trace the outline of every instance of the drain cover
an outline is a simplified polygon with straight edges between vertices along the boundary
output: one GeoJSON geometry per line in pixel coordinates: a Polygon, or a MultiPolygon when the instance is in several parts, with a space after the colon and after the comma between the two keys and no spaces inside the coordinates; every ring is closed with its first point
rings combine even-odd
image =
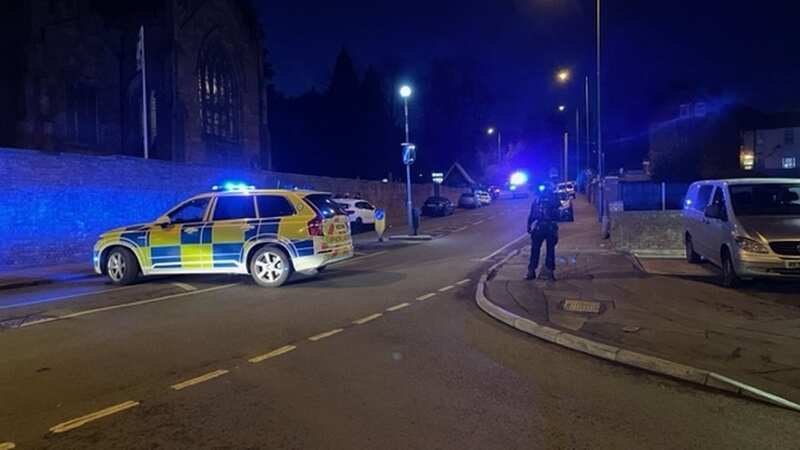
{"type": "Polygon", "coordinates": [[[599,313],[601,308],[601,303],[597,302],[587,301],[571,299],[566,299],[563,304],[563,308],[565,311],[583,313],[599,313]]]}

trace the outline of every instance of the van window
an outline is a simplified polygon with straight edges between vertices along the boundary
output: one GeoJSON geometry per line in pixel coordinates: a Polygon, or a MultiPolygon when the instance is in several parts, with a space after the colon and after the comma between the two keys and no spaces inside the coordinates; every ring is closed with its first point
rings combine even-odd
{"type": "Polygon", "coordinates": [[[706,207],[709,203],[714,187],[713,185],[702,185],[699,190],[697,198],[693,206],[694,209],[700,211],[704,211],[706,207]]]}
{"type": "Polygon", "coordinates": [[[715,191],[713,199],[711,204],[720,206],[723,212],[724,216],[727,216],[727,212],[723,189],[722,187],[718,187],[715,191]]]}

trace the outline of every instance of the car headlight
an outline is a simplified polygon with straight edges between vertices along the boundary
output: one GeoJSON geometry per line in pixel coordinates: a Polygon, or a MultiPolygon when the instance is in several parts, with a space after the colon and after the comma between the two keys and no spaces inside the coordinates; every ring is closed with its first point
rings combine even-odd
{"type": "Polygon", "coordinates": [[[752,253],[766,254],[770,252],[767,247],[760,243],[754,240],[744,237],[735,237],[736,244],[744,251],[752,253]]]}

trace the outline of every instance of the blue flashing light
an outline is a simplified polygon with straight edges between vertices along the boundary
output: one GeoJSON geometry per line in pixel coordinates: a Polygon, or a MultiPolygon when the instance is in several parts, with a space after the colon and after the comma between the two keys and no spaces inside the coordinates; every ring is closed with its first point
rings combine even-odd
{"type": "Polygon", "coordinates": [[[525,185],[528,181],[528,176],[525,172],[519,171],[513,173],[510,178],[510,184],[516,186],[525,185]]]}
{"type": "Polygon", "coordinates": [[[516,185],[512,185],[508,188],[512,191],[513,191],[517,190],[517,186],[516,185]]]}
{"type": "Polygon", "coordinates": [[[250,185],[245,184],[247,183],[227,181],[221,185],[216,185],[212,187],[212,191],[220,191],[220,190],[228,192],[244,192],[254,190],[256,186],[250,185]]]}
{"type": "Polygon", "coordinates": [[[538,186],[538,190],[541,192],[544,192],[546,188],[546,186],[542,184],[538,186]]]}

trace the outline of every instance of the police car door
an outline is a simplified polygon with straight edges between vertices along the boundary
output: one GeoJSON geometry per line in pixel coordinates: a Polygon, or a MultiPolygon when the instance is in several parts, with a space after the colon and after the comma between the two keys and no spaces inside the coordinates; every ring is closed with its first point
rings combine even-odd
{"type": "Polygon", "coordinates": [[[211,197],[204,197],[191,200],[179,206],[168,214],[170,219],[169,223],[151,226],[149,233],[149,244],[150,270],[154,272],[162,271],[169,272],[179,271],[207,266],[210,262],[210,229],[206,221],[211,197]]]}
{"type": "Polygon", "coordinates": [[[258,220],[256,215],[255,198],[251,193],[238,193],[217,196],[212,215],[213,228],[212,233],[212,253],[213,269],[227,269],[246,270],[246,263],[243,259],[243,248],[245,241],[256,235],[258,230],[258,220]]]}

